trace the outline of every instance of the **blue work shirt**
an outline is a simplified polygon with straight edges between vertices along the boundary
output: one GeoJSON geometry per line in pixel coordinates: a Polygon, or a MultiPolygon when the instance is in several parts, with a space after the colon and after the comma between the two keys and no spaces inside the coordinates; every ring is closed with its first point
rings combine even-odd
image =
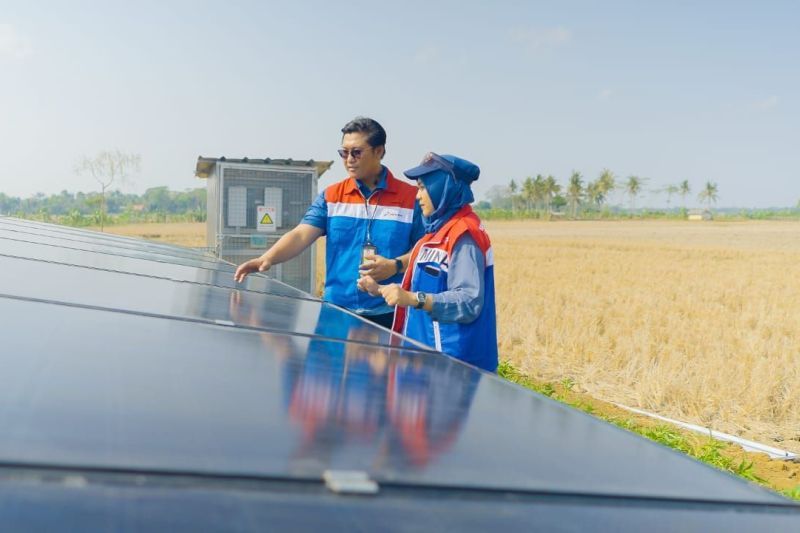
{"type": "MultiPolygon", "coordinates": [[[[424,235],[424,228],[418,203],[414,200],[415,190],[410,184],[394,179],[384,166],[376,187],[372,191],[361,181],[348,178],[325,189],[310,206],[301,222],[321,229],[327,237],[326,250],[326,274],[324,299],[362,315],[379,315],[393,312],[393,307],[387,305],[383,299],[357,290],[358,266],[361,250],[367,239],[367,230],[371,228],[370,240],[377,246],[379,254],[390,259],[407,253],[416,241],[424,235]],[[370,210],[366,208],[365,201],[371,198],[374,219],[370,220],[370,210]]],[[[401,282],[402,276],[395,275],[382,283],[401,282]]]]}

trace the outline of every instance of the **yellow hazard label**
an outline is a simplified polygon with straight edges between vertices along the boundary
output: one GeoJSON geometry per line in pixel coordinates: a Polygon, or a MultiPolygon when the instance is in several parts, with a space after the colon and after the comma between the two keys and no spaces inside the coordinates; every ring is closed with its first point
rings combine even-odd
{"type": "Polygon", "coordinates": [[[260,221],[260,224],[264,225],[273,224],[273,221],[268,212],[265,212],[263,216],[260,221]]]}

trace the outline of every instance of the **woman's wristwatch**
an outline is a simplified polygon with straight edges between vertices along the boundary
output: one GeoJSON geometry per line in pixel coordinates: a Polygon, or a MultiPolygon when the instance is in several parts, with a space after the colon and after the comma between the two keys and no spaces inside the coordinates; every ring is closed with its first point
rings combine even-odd
{"type": "Polygon", "coordinates": [[[396,274],[398,274],[402,271],[403,267],[403,263],[402,262],[399,258],[394,258],[396,269],[396,274]]]}
{"type": "Polygon", "coordinates": [[[418,309],[422,309],[424,306],[426,302],[427,298],[427,294],[423,292],[420,291],[415,293],[416,298],[417,302],[415,307],[418,309]]]}

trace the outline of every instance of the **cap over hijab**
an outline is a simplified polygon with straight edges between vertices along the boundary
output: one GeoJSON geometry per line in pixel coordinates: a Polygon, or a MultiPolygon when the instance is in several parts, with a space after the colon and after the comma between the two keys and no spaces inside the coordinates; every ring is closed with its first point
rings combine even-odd
{"type": "Polygon", "coordinates": [[[430,152],[425,157],[420,165],[404,172],[405,176],[412,180],[421,179],[434,205],[434,212],[428,217],[423,216],[423,220],[427,234],[438,231],[455,213],[465,205],[472,203],[475,200],[470,187],[470,183],[478,179],[480,172],[479,167],[471,162],[453,155],[440,155],[430,152]]]}

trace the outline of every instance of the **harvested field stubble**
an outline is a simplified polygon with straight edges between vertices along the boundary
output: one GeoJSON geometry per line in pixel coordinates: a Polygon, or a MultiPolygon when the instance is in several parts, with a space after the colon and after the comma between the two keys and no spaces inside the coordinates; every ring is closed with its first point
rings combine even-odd
{"type": "Polygon", "coordinates": [[[800,276],[800,223],[687,223],[636,221],[610,222],[492,222],[487,224],[495,253],[500,353],[524,373],[546,380],[572,379],[580,388],[598,399],[626,404],[800,452],[800,276]]]}
{"type": "MultiPolygon", "coordinates": [[[[206,247],[206,224],[202,222],[180,222],[178,223],[143,223],[106,226],[104,231],[113,234],[140,238],[189,247],[206,247]]],[[[91,227],[92,230],[99,231],[99,227],[91,227]]]]}

